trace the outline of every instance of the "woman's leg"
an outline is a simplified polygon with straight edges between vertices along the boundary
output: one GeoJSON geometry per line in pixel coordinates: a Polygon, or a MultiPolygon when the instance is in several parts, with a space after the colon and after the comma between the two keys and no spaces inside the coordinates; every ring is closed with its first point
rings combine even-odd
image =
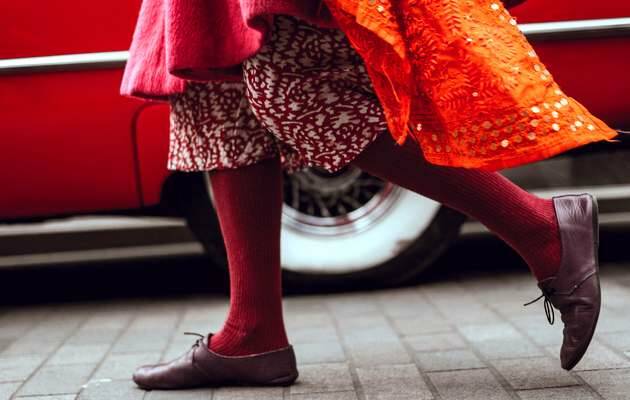
{"type": "Polygon", "coordinates": [[[223,328],[211,338],[210,348],[217,353],[228,356],[256,354],[289,346],[283,321],[280,258],[280,240],[282,193],[282,169],[279,158],[275,157],[246,167],[213,171],[210,176],[215,204],[228,256],[230,283],[230,310],[223,328]]]}
{"type": "Polygon", "coordinates": [[[561,246],[559,229],[552,201],[540,198],[525,191],[498,173],[436,166],[427,162],[414,141],[408,141],[402,146],[395,144],[388,133],[384,133],[355,159],[354,164],[369,173],[442,203],[478,220],[505,241],[523,257],[536,277],[539,281],[556,274],[559,268],[561,259],[561,246]]]}

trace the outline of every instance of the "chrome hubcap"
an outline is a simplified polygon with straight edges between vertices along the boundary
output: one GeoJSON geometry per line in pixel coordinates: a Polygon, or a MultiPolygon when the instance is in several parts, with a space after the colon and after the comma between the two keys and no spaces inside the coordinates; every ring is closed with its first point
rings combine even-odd
{"type": "Polygon", "coordinates": [[[284,202],[283,219],[285,226],[307,233],[322,235],[337,235],[347,233],[355,233],[368,227],[381,217],[395,200],[400,193],[400,189],[391,184],[369,175],[354,167],[347,167],[338,172],[330,173],[321,169],[313,168],[286,175],[284,182],[284,202]]]}

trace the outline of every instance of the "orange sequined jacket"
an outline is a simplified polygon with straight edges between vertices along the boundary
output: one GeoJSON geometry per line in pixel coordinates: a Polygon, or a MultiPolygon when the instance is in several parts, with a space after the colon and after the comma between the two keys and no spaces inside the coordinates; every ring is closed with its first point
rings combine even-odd
{"type": "Polygon", "coordinates": [[[518,28],[516,22],[499,0],[324,0],[335,18],[365,62],[376,92],[383,106],[391,133],[400,144],[410,135],[418,141],[427,160],[435,164],[446,166],[498,170],[544,159],[584,144],[614,138],[617,133],[587,111],[584,107],[561,90],[518,28]]]}

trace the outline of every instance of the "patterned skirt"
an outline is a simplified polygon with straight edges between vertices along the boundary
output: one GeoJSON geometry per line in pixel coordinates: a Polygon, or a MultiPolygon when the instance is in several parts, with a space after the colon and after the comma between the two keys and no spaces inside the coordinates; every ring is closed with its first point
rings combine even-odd
{"type": "Polygon", "coordinates": [[[189,83],[185,92],[171,98],[171,123],[168,168],[172,170],[195,171],[234,168],[250,165],[267,158],[279,156],[286,170],[293,171],[308,167],[320,167],[332,172],[341,169],[350,162],[382,132],[387,129],[386,121],[361,58],[352,48],[341,30],[318,28],[292,17],[276,16],[270,39],[257,54],[243,64],[243,82],[225,82],[189,83]]]}

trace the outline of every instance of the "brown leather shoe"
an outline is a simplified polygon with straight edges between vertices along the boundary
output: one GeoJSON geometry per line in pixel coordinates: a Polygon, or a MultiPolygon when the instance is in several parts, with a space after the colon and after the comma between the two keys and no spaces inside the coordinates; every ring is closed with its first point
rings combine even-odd
{"type": "Polygon", "coordinates": [[[545,299],[545,309],[549,322],[553,324],[554,318],[552,305],[560,311],[564,327],[563,333],[564,337],[560,353],[562,369],[570,370],[581,360],[590,343],[596,328],[601,306],[601,294],[599,278],[598,256],[599,234],[597,201],[588,194],[555,197],[553,200],[561,235],[562,255],[560,268],[556,276],[540,281],[538,285],[542,291],[545,299]]]}
{"type": "Polygon", "coordinates": [[[211,335],[206,336],[198,335],[200,337],[188,352],[179,358],[167,363],[143,366],[137,369],[133,376],[134,382],[141,388],[146,390],[157,389],[181,389],[199,387],[238,386],[286,386],[292,384],[298,377],[294,352],[292,346],[274,351],[248,356],[241,356],[229,357],[220,355],[209,350],[208,345],[211,335]]]}

